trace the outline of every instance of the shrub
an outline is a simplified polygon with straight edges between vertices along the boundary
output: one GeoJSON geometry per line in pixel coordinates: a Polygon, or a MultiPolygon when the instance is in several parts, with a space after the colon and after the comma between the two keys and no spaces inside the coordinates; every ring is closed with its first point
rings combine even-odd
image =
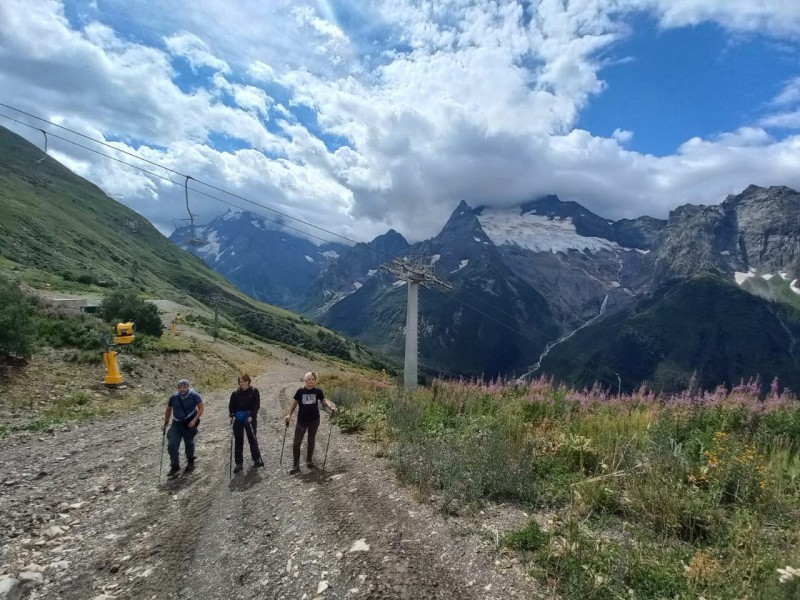
{"type": "Polygon", "coordinates": [[[104,320],[110,323],[134,321],[137,331],[161,338],[163,325],[156,306],[143,300],[134,291],[122,290],[113,293],[104,299],[100,307],[100,314],[104,320]]]}
{"type": "Polygon", "coordinates": [[[542,531],[535,520],[531,520],[523,529],[507,534],[503,539],[504,545],[513,549],[525,551],[535,551],[540,549],[547,545],[549,536],[542,531]]]}
{"type": "Polygon", "coordinates": [[[107,329],[99,319],[82,315],[75,316],[42,314],[36,320],[36,333],[40,342],[55,348],[70,347],[86,350],[99,350],[105,347],[105,339],[110,336],[111,331],[107,329]]]}
{"type": "Polygon", "coordinates": [[[35,311],[34,301],[20,290],[17,284],[0,278],[0,353],[26,358],[33,353],[35,346],[35,328],[33,318],[35,311]]]}
{"type": "Polygon", "coordinates": [[[356,433],[364,430],[369,420],[369,414],[363,412],[350,410],[346,409],[342,409],[336,416],[336,422],[340,429],[344,433],[356,433]]]}

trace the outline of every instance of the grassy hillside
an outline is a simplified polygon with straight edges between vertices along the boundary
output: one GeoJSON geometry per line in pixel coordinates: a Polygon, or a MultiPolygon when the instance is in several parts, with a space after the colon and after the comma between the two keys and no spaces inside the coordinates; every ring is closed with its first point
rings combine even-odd
{"type": "Polygon", "coordinates": [[[291,313],[250,299],[196,257],[174,245],[140,215],[109,197],[100,189],[49,157],[35,170],[42,151],[5,128],[0,128],[0,273],[35,288],[46,288],[92,295],[104,295],[111,289],[132,287],[146,296],[173,300],[197,308],[217,302],[221,317],[262,337],[364,364],[378,365],[381,360],[361,346],[291,313]]]}

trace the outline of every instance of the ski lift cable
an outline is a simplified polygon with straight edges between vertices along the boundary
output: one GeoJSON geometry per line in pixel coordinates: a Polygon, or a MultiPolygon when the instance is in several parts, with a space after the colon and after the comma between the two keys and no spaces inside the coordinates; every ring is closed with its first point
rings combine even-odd
{"type": "MultiPolygon", "coordinates": [[[[180,172],[140,156],[136,154],[116,147],[106,142],[98,140],[72,129],[56,123],[13,106],[0,102],[1,106],[20,113],[71,133],[93,142],[107,147],[136,159],[147,163],[182,177],[186,177],[186,175],[180,172]]],[[[226,194],[254,205],[259,206],[284,217],[301,222],[331,235],[352,243],[358,243],[347,237],[264,205],[237,194],[228,191],[201,180],[192,178],[198,183],[216,191],[226,194]]],[[[21,121],[16,122],[32,127],[34,127],[21,121]]]]}
{"type": "MultiPolygon", "coordinates": [[[[304,220],[297,218],[245,197],[212,185],[195,178],[191,178],[196,182],[209,188],[215,190],[308,226],[356,245],[362,245],[374,252],[392,259],[394,257],[388,253],[372,247],[304,220]]],[[[175,170],[102,141],[96,139],[23,110],[0,102],[0,106],[5,107],[44,122],[121,153],[132,157],[182,177],[191,177],[175,170]]],[[[99,151],[69,139],[51,133],[52,136],[76,146],[140,170],[153,176],[177,185],[173,180],[99,151]]],[[[491,302],[465,289],[450,282],[456,290],[461,292],[505,315],[512,319],[517,319],[513,315],[493,306],[491,302]]],[[[290,226],[273,219],[268,219],[285,227],[327,243],[331,241],[290,226]]],[[[195,192],[242,210],[247,210],[230,203],[218,197],[194,188],[190,188],[195,192]]],[[[3,117],[28,127],[36,128],[32,125],[0,113],[3,117]]]]}
{"type": "MultiPolygon", "coordinates": [[[[328,234],[337,237],[353,244],[365,246],[372,251],[392,258],[389,254],[368,246],[363,243],[320,227],[312,223],[271,208],[265,205],[206,183],[200,180],[108,144],[42,118],[0,102],[0,106],[7,107],[65,130],[86,139],[165,170],[176,175],[190,178],[197,183],[247,202],[256,206],[328,234]]],[[[50,136],[143,172],[149,175],[176,185],[181,185],[170,178],[95,149],[51,132],[50,136]]],[[[332,240],[320,237],[298,228],[286,224],[282,221],[259,214],[263,218],[309,237],[331,244],[332,240]]],[[[249,210],[213,195],[193,187],[188,189],[196,193],[243,211],[249,210]]],[[[14,122],[35,129],[39,129],[32,125],[4,114],[0,113],[0,116],[14,122]]]]}
{"type": "MultiPolygon", "coordinates": [[[[4,103],[0,102],[0,105],[45,122],[96,143],[186,178],[184,184],[187,195],[187,210],[192,218],[188,205],[188,178],[210,188],[243,200],[249,203],[299,222],[321,231],[345,240],[357,245],[363,245],[375,252],[391,258],[396,258],[387,253],[365,245],[345,236],[335,233],[306,221],[280,212],[262,204],[222,189],[149,160],[90,137],[73,130],[4,103]]],[[[139,166],[130,163],[51,132],[51,136],[86,150],[105,157],[175,185],[181,184],[169,178],[139,166]]],[[[493,306],[491,302],[449,281],[457,292],[458,291],[488,305],[496,311],[516,321],[516,317],[499,308],[493,306]]],[[[522,333],[518,328],[510,326],[490,316],[462,300],[457,301],[523,337],[535,342],[532,338],[522,333]]],[[[329,240],[288,225],[274,219],[260,215],[266,219],[279,224],[284,227],[329,244],[329,240]]],[[[195,188],[191,188],[194,192],[241,210],[245,209],[219,197],[195,188]]],[[[4,114],[0,113],[1,116],[17,123],[31,128],[39,129],[29,124],[4,114]]]]}
{"type": "MultiPolygon", "coordinates": [[[[163,175],[154,172],[145,168],[125,161],[121,159],[102,152],[51,132],[50,136],[74,145],[81,148],[142,172],[153,177],[178,186],[183,184],[163,175]]],[[[299,228],[288,225],[281,221],[263,214],[257,213],[259,217],[279,225],[284,228],[295,231],[305,236],[313,238],[326,243],[331,243],[331,240],[315,235],[299,228]]],[[[248,210],[241,206],[207,192],[191,187],[191,191],[242,211],[248,210]]],[[[32,127],[31,125],[0,113],[0,117],[6,118],[22,125],[32,127]]],[[[173,219],[173,226],[175,220],[187,222],[189,220],[185,218],[183,219],[173,219]]],[[[261,208],[269,208],[258,204],[261,208]]],[[[293,219],[305,223],[307,222],[297,219],[293,219]]],[[[312,224],[308,223],[310,226],[314,227],[312,224]]],[[[352,241],[357,244],[359,242],[352,241]]],[[[199,181],[193,178],[194,181],[199,181]]]]}

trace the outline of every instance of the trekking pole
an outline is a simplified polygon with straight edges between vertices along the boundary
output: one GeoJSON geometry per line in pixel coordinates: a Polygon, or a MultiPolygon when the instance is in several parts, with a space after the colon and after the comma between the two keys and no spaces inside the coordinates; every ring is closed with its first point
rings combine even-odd
{"type": "Polygon", "coordinates": [[[233,475],[233,448],[234,442],[233,427],[233,423],[231,423],[230,432],[230,444],[229,467],[229,478],[232,479],[233,475]]]}
{"type": "Polygon", "coordinates": [[[285,429],[280,458],[280,465],[282,468],[282,460],[284,452],[285,446],[286,437],[288,430],[289,423],[285,423],[285,429]]]}
{"type": "Polygon", "coordinates": [[[162,431],[162,445],[160,454],[160,458],[159,481],[159,485],[161,481],[161,476],[163,469],[163,464],[164,454],[166,435],[166,427],[162,431]]]}
{"type": "Polygon", "coordinates": [[[329,424],[330,422],[328,439],[327,441],[325,455],[323,462],[322,470],[323,474],[325,470],[325,466],[327,459],[328,451],[330,443],[332,428],[332,422],[333,414],[332,412],[330,417],[329,415],[329,424]]]}

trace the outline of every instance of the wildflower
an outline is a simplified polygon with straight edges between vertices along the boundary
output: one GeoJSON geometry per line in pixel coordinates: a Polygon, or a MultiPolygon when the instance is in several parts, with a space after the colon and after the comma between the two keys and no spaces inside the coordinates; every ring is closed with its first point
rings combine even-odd
{"type": "Polygon", "coordinates": [[[796,579],[800,579],[800,569],[794,568],[788,565],[784,568],[778,568],[777,571],[779,575],[779,579],[780,583],[784,584],[792,582],[796,579]]]}

